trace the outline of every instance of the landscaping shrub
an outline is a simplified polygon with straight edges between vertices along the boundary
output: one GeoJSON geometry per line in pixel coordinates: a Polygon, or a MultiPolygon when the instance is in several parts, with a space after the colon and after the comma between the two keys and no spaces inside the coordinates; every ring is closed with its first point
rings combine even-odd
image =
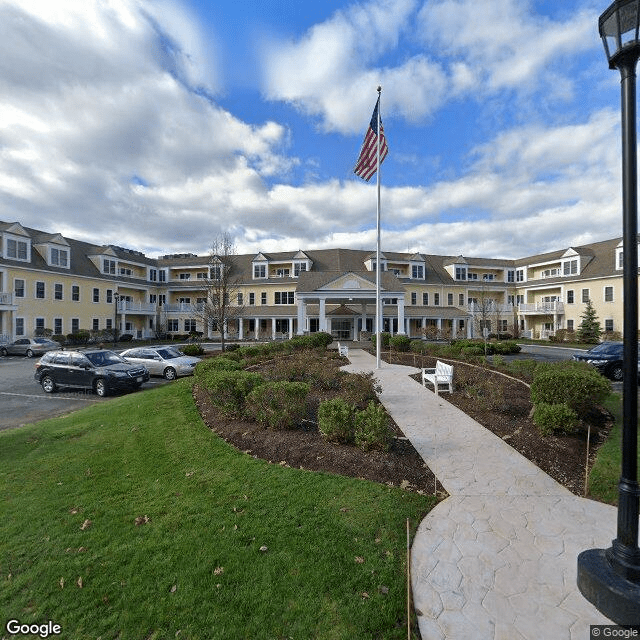
{"type": "Polygon", "coordinates": [[[256,387],[265,382],[262,376],[256,373],[241,371],[230,371],[209,369],[204,376],[199,376],[199,381],[210,393],[211,399],[214,404],[229,413],[236,413],[242,410],[246,396],[256,387]]]}
{"type": "Polygon", "coordinates": [[[425,353],[427,350],[429,344],[424,341],[419,339],[415,339],[410,341],[409,351],[417,353],[425,353]]]}
{"type": "Polygon", "coordinates": [[[326,347],[333,342],[333,337],[331,334],[324,332],[316,332],[302,338],[305,339],[309,342],[311,347],[326,347]]]}
{"type": "Polygon", "coordinates": [[[245,415],[250,418],[272,429],[291,429],[297,426],[306,414],[306,399],[310,389],[310,385],[300,382],[276,381],[278,382],[266,382],[254,388],[247,396],[245,402],[245,415]]]}
{"type": "Polygon", "coordinates": [[[200,344],[190,344],[181,348],[181,352],[189,356],[200,356],[204,354],[204,350],[200,344]]]}
{"type": "Polygon", "coordinates": [[[528,382],[532,382],[535,371],[540,363],[538,361],[531,359],[525,359],[523,360],[514,360],[507,364],[507,371],[515,377],[519,377],[528,382]]]}
{"type": "Polygon", "coordinates": [[[531,387],[531,398],[533,403],[565,404],[580,415],[585,414],[596,405],[601,404],[611,391],[611,383],[586,363],[568,361],[554,364],[543,363],[536,368],[531,387]]]}
{"type": "Polygon", "coordinates": [[[354,407],[350,404],[341,398],[334,399],[325,401],[320,404],[318,412],[318,420],[319,430],[325,439],[332,442],[345,443],[352,443],[354,440],[354,407]]]}
{"type": "Polygon", "coordinates": [[[223,356],[217,356],[217,357],[206,359],[197,364],[195,371],[196,378],[201,378],[207,375],[211,371],[234,371],[243,369],[243,363],[223,356]]]}
{"type": "Polygon", "coordinates": [[[557,404],[552,404],[544,402],[539,402],[535,407],[533,418],[534,422],[538,427],[543,436],[550,435],[556,432],[569,433],[574,431],[579,422],[577,413],[565,403],[557,404]]]}
{"type": "Polygon", "coordinates": [[[392,435],[387,423],[387,415],[383,405],[371,401],[365,410],[356,412],[355,417],[355,430],[354,437],[356,445],[360,447],[365,451],[373,449],[384,451],[388,451],[390,447],[392,435]]]}
{"type": "Polygon", "coordinates": [[[77,345],[84,345],[88,344],[90,337],[90,332],[85,330],[80,330],[73,333],[67,334],[66,339],[67,344],[76,346],[77,345]]]}
{"type": "Polygon", "coordinates": [[[355,374],[351,373],[340,372],[340,381],[343,394],[343,397],[357,408],[363,409],[373,400],[377,398],[377,392],[381,392],[381,387],[375,378],[373,372],[355,374]]]}
{"type": "Polygon", "coordinates": [[[505,341],[492,342],[490,344],[492,348],[492,353],[497,354],[506,355],[518,353],[521,351],[521,347],[513,340],[503,340],[505,341]]]}
{"type": "Polygon", "coordinates": [[[394,335],[389,338],[389,344],[390,348],[400,352],[407,352],[409,349],[411,341],[410,338],[405,335],[394,335]]]}
{"type": "MultiPolygon", "coordinates": [[[[381,348],[389,348],[389,341],[391,337],[391,334],[387,332],[380,332],[381,342],[381,348]]],[[[371,340],[374,347],[376,347],[376,335],[375,333],[371,335],[371,340]]]]}

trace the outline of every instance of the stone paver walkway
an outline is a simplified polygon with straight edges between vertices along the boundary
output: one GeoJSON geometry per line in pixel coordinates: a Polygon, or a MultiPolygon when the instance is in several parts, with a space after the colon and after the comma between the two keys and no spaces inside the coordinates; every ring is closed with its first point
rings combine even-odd
{"type": "Polygon", "coordinates": [[[587,548],[608,548],[616,534],[616,508],[575,496],[500,439],[445,400],[446,394],[439,396],[407,376],[420,370],[385,363],[376,371],[374,356],[352,347],[345,370],[355,372],[373,371],[381,386],[381,401],[449,494],[420,524],[412,546],[412,582],[414,603],[423,640],[588,640],[590,625],[611,624],[576,588],[577,554],[587,548]]]}

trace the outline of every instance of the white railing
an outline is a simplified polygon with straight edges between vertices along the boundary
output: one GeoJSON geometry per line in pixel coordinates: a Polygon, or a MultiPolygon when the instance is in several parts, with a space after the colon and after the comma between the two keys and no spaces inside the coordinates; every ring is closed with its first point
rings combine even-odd
{"type": "Polygon", "coordinates": [[[14,294],[10,292],[0,292],[0,305],[11,305],[13,304],[14,294]]]}
{"type": "Polygon", "coordinates": [[[199,313],[203,311],[204,307],[203,303],[171,303],[165,304],[158,310],[162,312],[173,313],[177,312],[190,313],[199,313]]]}
{"type": "Polygon", "coordinates": [[[488,314],[512,314],[514,309],[513,304],[501,304],[490,301],[486,301],[485,303],[471,303],[467,305],[468,311],[473,314],[479,314],[483,313],[488,314]]]}
{"type": "Polygon", "coordinates": [[[128,301],[120,301],[118,304],[118,313],[155,313],[157,309],[156,304],[151,303],[147,303],[128,301]]]}
{"type": "Polygon", "coordinates": [[[518,311],[521,313],[548,314],[559,313],[564,313],[564,303],[560,301],[553,301],[549,302],[523,303],[518,306],[518,311]]]}

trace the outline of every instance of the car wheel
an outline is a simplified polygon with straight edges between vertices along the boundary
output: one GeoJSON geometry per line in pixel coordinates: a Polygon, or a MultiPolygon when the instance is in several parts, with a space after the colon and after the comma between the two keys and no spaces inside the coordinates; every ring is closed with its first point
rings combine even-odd
{"type": "Polygon", "coordinates": [[[8,352],[6,348],[4,348],[4,347],[0,349],[0,355],[4,357],[7,356],[8,356],[8,352]]]}
{"type": "Polygon", "coordinates": [[[174,380],[176,377],[176,370],[172,367],[167,367],[164,371],[163,375],[165,379],[170,380],[174,380]]]}
{"type": "Polygon", "coordinates": [[[30,349],[29,348],[26,352],[26,356],[29,358],[35,357],[34,356],[34,352],[30,349]]]}
{"type": "Polygon", "coordinates": [[[617,381],[621,381],[623,378],[623,368],[621,364],[614,364],[609,370],[608,375],[612,380],[617,381]]]}
{"type": "Polygon", "coordinates": [[[96,394],[101,397],[104,397],[108,395],[108,389],[105,380],[100,378],[95,381],[94,388],[96,394]]]}
{"type": "Polygon", "coordinates": [[[56,391],[56,385],[54,381],[49,375],[43,377],[41,381],[41,385],[43,389],[46,393],[52,393],[56,391]]]}

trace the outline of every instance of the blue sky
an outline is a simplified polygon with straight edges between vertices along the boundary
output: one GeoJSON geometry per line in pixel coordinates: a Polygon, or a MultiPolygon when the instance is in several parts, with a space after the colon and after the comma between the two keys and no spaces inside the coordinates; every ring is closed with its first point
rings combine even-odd
{"type": "Polygon", "coordinates": [[[607,7],[590,1],[456,0],[372,0],[368,2],[271,0],[232,2],[223,0],[6,0],[0,3],[0,218],[99,243],[115,243],[154,255],[186,251],[206,254],[216,234],[233,233],[239,253],[327,247],[375,249],[376,189],[351,173],[377,97],[376,86],[382,85],[382,116],[390,151],[382,169],[382,249],[493,257],[519,257],[621,235],[619,74],[608,69],[597,31],[597,16],[607,7]]]}

